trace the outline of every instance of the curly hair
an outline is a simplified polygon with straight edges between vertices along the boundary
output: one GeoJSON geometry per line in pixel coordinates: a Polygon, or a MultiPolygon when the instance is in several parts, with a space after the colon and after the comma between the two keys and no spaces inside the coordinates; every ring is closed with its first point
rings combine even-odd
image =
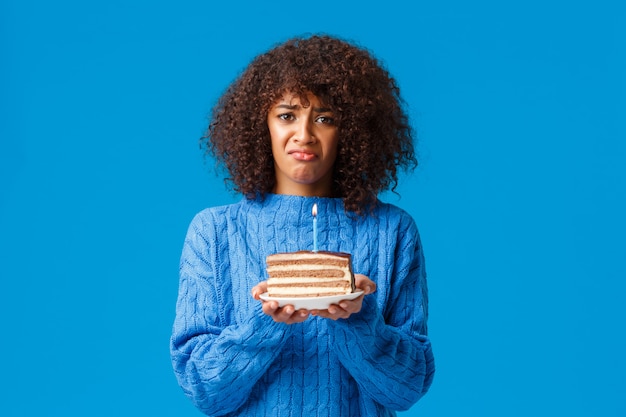
{"type": "Polygon", "coordinates": [[[413,135],[397,83],[388,72],[368,51],[335,37],[314,35],[306,38],[294,38],[255,58],[244,71],[227,89],[213,108],[208,129],[200,142],[228,171],[235,190],[250,198],[262,197],[273,190],[276,181],[267,116],[271,107],[286,91],[306,101],[306,93],[312,93],[332,109],[337,121],[339,141],[333,175],[333,196],[343,199],[345,210],[362,215],[376,203],[378,193],[388,189],[395,190],[398,180],[398,169],[416,168],[417,164],[413,143],[413,135]]]}

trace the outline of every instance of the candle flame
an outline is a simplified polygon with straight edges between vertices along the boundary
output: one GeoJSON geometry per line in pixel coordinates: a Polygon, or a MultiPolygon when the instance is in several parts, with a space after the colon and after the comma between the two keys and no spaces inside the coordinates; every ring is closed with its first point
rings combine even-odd
{"type": "Polygon", "coordinates": [[[317,215],[317,204],[315,203],[312,208],[312,213],[313,217],[316,217],[317,215]]]}

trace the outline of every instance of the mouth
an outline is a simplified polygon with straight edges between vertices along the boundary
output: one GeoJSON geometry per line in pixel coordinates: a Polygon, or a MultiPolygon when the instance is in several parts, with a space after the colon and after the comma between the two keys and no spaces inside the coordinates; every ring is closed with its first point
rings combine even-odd
{"type": "Polygon", "coordinates": [[[303,150],[293,150],[288,152],[288,154],[292,156],[295,159],[299,161],[310,161],[316,158],[315,154],[311,152],[303,150]]]}

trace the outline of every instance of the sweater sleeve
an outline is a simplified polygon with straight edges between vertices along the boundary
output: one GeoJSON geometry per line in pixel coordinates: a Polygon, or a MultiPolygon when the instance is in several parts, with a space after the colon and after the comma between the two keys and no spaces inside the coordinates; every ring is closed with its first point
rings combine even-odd
{"type": "Polygon", "coordinates": [[[255,383],[259,380],[279,353],[287,338],[287,326],[275,322],[263,313],[259,303],[253,303],[250,317],[242,322],[235,322],[228,314],[226,304],[230,304],[223,288],[230,286],[221,280],[214,267],[220,249],[216,239],[216,225],[197,216],[192,223],[186,238],[181,259],[179,292],[176,309],[176,314],[170,346],[172,363],[179,383],[185,393],[199,409],[208,415],[220,416],[235,411],[247,400],[255,383]]]}
{"type": "Polygon", "coordinates": [[[416,226],[412,222],[396,250],[391,282],[377,284],[389,286],[389,295],[385,301],[384,312],[377,302],[376,293],[365,297],[361,311],[345,320],[339,320],[330,324],[335,334],[336,345],[342,364],[356,380],[363,394],[385,407],[396,410],[407,410],[426,393],[432,382],[434,374],[434,359],[430,342],[426,334],[427,306],[427,293],[423,254],[416,226]]]}

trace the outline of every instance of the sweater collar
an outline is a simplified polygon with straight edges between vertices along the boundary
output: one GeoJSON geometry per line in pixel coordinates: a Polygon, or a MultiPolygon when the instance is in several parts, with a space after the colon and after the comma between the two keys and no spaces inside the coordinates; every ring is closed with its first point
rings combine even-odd
{"type": "Polygon", "coordinates": [[[263,218],[272,217],[277,224],[291,225],[300,225],[309,224],[312,220],[312,206],[317,203],[320,223],[325,222],[335,222],[346,216],[342,199],[341,198],[309,197],[268,193],[263,197],[257,197],[256,199],[244,201],[252,211],[250,212],[263,218]]]}
{"type": "Polygon", "coordinates": [[[276,209],[280,208],[292,212],[306,213],[310,214],[314,204],[318,204],[318,211],[326,211],[335,212],[339,210],[343,211],[344,209],[342,198],[310,197],[267,193],[264,198],[259,197],[255,201],[264,209],[276,209]]]}

